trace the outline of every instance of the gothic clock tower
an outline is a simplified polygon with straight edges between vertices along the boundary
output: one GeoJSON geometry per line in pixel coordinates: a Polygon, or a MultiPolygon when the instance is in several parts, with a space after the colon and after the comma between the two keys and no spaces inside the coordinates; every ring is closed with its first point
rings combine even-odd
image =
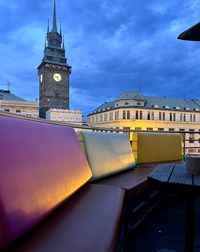
{"type": "Polygon", "coordinates": [[[39,83],[39,97],[40,117],[45,118],[47,109],[48,110],[51,108],[69,109],[69,78],[71,71],[71,67],[67,63],[67,59],[65,55],[65,51],[64,40],[61,28],[59,33],[57,29],[56,10],[56,4],[54,0],[53,23],[52,29],[53,30],[49,31],[49,24],[47,30],[47,35],[45,41],[45,45],[44,56],[41,63],[38,67],[39,83]]]}

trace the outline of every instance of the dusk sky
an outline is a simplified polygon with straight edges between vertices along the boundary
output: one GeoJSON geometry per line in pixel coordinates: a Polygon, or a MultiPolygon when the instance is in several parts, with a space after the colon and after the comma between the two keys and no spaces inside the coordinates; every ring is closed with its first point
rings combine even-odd
{"type": "MultiPolygon", "coordinates": [[[[184,98],[200,98],[200,42],[193,42],[177,40],[177,36],[186,29],[200,21],[200,0],[66,0],[57,0],[57,17],[58,21],[62,20],[62,26],[65,37],[66,52],[68,60],[68,64],[72,66],[72,72],[70,82],[70,109],[83,109],[84,116],[104,102],[114,99],[124,91],[140,91],[145,95],[151,95],[184,98]]],[[[6,89],[6,78],[12,83],[11,91],[24,99],[35,100],[38,96],[39,85],[37,73],[37,67],[42,61],[48,17],[52,25],[53,0],[10,0],[0,0],[0,62],[1,66],[0,77],[0,89],[6,89]]]]}

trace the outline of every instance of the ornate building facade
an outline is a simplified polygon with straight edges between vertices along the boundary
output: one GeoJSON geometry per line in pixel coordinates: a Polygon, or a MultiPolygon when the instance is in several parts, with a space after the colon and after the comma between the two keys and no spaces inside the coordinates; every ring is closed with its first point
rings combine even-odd
{"type": "Polygon", "coordinates": [[[56,109],[55,108],[48,110],[46,113],[46,119],[49,120],[65,122],[81,125],[82,123],[82,111],[78,110],[72,110],[56,109]]]}
{"type": "Polygon", "coordinates": [[[71,66],[68,65],[66,56],[65,55],[65,47],[64,40],[61,27],[59,33],[57,27],[56,8],[56,4],[55,0],[54,0],[53,23],[51,31],[48,23],[47,33],[45,41],[44,58],[43,56],[42,63],[38,66],[39,84],[39,97],[40,115],[41,119],[46,117],[46,111],[51,108],[64,109],[69,109],[69,78],[71,71],[71,66]]]}
{"type": "Polygon", "coordinates": [[[200,134],[192,134],[193,130],[200,132],[200,100],[196,99],[181,99],[162,97],[145,96],[136,92],[126,92],[119,96],[116,100],[102,104],[88,115],[89,125],[94,126],[106,127],[118,129],[144,130],[147,131],[189,131],[186,137],[190,139],[187,143],[188,152],[200,152],[200,148],[192,148],[195,147],[199,147],[200,139],[200,134]]]}

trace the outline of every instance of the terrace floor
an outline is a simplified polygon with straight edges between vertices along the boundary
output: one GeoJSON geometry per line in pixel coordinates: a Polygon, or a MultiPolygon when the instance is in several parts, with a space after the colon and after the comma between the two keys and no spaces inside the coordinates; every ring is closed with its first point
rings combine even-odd
{"type": "MultiPolygon", "coordinates": [[[[185,232],[184,234],[185,224],[185,202],[183,198],[176,198],[178,197],[171,199],[162,204],[160,208],[156,210],[149,220],[142,228],[142,229],[130,237],[127,244],[127,252],[133,252],[131,251],[140,252],[184,252],[184,240],[185,232]]],[[[195,248],[194,252],[200,252],[200,199],[198,198],[196,203],[196,229],[195,248]]]]}

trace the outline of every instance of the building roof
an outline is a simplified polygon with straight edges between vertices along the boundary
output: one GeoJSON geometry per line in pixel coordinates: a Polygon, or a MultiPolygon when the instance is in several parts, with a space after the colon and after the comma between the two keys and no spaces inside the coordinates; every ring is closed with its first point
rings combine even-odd
{"type": "Polygon", "coordinates": [[[105,111],[111,110],[115,108],[125,107],[127,108],[134,107],[152,109],[172,110],[191,111],[200,111],[200,100],[196,99],[183,99],[173,98],[163,97],[149,96],[145,96],[142,94],[138,92],[134,92],[130,91],[132,92],[126,92],[122,94],[115,100],[110,102],[106,102],[98,107],[89,114],[93,114],[105,111]],[[115,106],[115,102],[122,101],[124,100],[128,100],[143,101],[144,106],[138,105],[130,105],[130,106],[126,104],[126,106],[121,105],[117,107],[115,106]]]}
{"type": "Polygon", "coordinates": [[[12,100],[21,101],[25,101],[25,100],[13,94],[8,90],[0,90],[0,100],[12,100]]]}
{"type": "Polygon", "coordinates": [[[129,91],[130,92],[126,92],[120,95],[116,100],[123,100],[121,99],[126,100],[134,100],[132,99],[137,100],[144,100],[144,96],[140,93],[139,92],[129,91]]]}

